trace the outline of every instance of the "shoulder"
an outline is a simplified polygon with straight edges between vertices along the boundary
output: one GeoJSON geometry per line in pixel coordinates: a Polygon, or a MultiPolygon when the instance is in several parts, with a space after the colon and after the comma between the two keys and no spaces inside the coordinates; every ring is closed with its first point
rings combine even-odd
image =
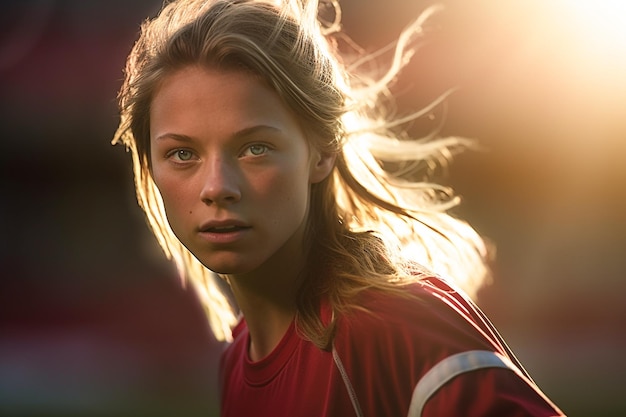
{"type": "MultiPolygon", "coordinates": [[[[407,295],[392,292],[367,290],[358,299],[358,308],[338,318],[334,347],[348,369],[355,379],[393,381],[404,387],[414,387],[435,366],[448,358],[468,352],[484,351],[505,359],[508,355],[498,339],[482,321],[470,301],[438,279],[429,279],[406,287],[407,295]]],[[[455,357],[468,359],[461,355],[455,357]]]]}
{"type": "Polygon", "coordinates": [[[354,309],[337,318],[337,327],[333,346],[342,368],[363,409],[374,411],[370,415],[406,415],[412,400],[413,390],[424,376],[439,363],[447,358],[459,353],[478,350],[497,351],[497,347],[483,332],[473,318],[461,295],[437,280],[426,280],[402,288],[407,293],[398,293],[394,291],[365,290],[360,294],[354,309]]]}
{"type": "Polygon", "coordinates": [[[337,342],[350,344],[368,342],[374,347],[388,347],[379,344],[382,339],[395,341],[395,353],[403,353],[412,355],[433,356],[432,360],[436,361],[453,354],[469,350],[483,349],[501,351],[498,341],[493,338],[477,313],[477,308],[463,295],[438,278],[429,278],[404,287],[406,294],[373,290],[364,291],[356,302],[357,307],[338,320],[337,342]]]}
{"type": "Polygon", "coordinates": [[[467,351],[483,350],[505,354],[495,338],[491,337],[472,312],[470,302],[439,279],[429,279],[404,287],[406,294],[385,291],[367,290],[360,295],[356,307],[338,318],[334,346],[340,357],[346,362],[346,366],[361,378],[383,378],[402,381],[403,386],[414,386],[428,371],[445,358],[467,351]]]}
{"type": "Polygon", "coordinates": [[[410,296],[381,291],[366,290],[357,301],[360,308],[339,318],[334,346],[355,389],[368,409],[383,409],[372,399],[371,392],[385,393],[387,402],[402,405],[397,414],[406,415],[408,409],[415,415],[449,415],[456,410],[466,409],[468,415],[529,415],[538,416],[561,415],[536,387],[512,362],[507,349],[487,320],[471,301],[439,279],[428,279],[405,288],[410,296]],[[390,392],[389,384],[397,388],[390,392]]]}

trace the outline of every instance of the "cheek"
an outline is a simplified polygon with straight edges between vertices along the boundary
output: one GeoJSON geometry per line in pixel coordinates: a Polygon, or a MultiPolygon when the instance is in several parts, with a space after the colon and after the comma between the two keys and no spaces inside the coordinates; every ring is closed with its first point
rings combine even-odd
{"type": "Polygon", "coordinates": [[[192,206],[188,203],[189,191],[188,187],[182,187],[180,181],[170,175],[162,175],[157,169],[153,173],[153,178],[162,198],[164,206],[170,225],[174,228],[176,223],[184,219],[185,214],[191,214],[192,206]]]}
{"type": "Polygon", "coordinates": [[[309,197],[309,185],[303,169],[289,170],[287,175],[283,174],[279,175],[275,178],[264,182],[263,185],[267,198],[267,204],[272,205],[277,217],[276,221],[281,222],[285,217],[301,216],[306,210],[308,206],[309,197]]]}
{"type": "Polygon", "coordinates": [[[170,200],[174,200],[171,194],[176,188],[171,183],[173,182],[167,176],[161,175],[158,170],[153,170],[152,176],[154,182],[156,186],[159,191],[165,205],[167,206],[170,200]]]}

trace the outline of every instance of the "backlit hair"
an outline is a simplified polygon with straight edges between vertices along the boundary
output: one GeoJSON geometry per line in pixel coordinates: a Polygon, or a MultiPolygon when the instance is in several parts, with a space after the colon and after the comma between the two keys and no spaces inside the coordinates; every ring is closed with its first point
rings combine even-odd
{"type": "Polygon", "coordinates": [[[389,86],[412,55],[425,20],[437,9],[429,8],[400,34],[388,69],[374,76],[363,70],[367,57],[341,55],[340,7],[335,1],[320,4],[313,0],[255,1],[219,0],[181,0],[166,4],[158,16],[142,25],[141,34],[128,57],[123,85],[119,94],[121,121],[113,142],[122,142],[131,151],[138,200],[159,243],[168,257],[174,260],[182,276],[191,282],[206,309],[212,330],[219,340],[230,340],[230,330],[236,321],[236,307],[225,293],[221,278],[204,267],[177,239],[169,226],[160,194],[151,176],[149,117],[152,96],[164,77],[187,65],[204,65],[218,68],[249,71],[269,84],[300,119],[311,145],[325,152],[337,155],[336,165],[329,177],[311,188],[311,207],[306,239],[308,262],[297,306],[296,321],[301,333],[321,347],[327,347],[332,335],[332,325],[321,324],[318,301],[323,296],[327,297],[334,311],[340,312],[352,307],[353,295],[364,288],[378,288],[392,291],[430,271],[454,281],[472,296],[488,275],[485,244],[472,227],[447,213],[459,202],[449,189],[425,180],[424,174],[440,162],[445,162],[455,150],[468,144],[465,139],[436,137],[408,139],[393,133],[400,126],[431,111],[445,96],[426,108],[407,117],[394,120],[387,117],[380,101],[389,97],[389,86]],[[331,18],[320,19],[319,10],[328,5],[325,14],[331,18]]]}

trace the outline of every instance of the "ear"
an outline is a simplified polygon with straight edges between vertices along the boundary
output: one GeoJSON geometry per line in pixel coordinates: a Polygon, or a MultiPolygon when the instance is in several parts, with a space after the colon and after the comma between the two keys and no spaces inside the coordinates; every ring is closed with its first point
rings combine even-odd
{"type": "Polygon", "coordinates": [[[309,180],[311,184],[318,183],[324,180],[331,172],[334,167],[336,157],[336,153],[329,153],[321,152],[314,150],[312,156],[310,166],[310,173],[309,180]]]}

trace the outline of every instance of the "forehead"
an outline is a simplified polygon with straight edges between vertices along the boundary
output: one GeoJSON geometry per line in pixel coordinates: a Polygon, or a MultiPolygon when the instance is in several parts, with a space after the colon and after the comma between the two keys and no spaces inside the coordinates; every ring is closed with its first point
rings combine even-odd
{"type": "Polygon", "coordinates": [[[232,103],[239,104],[242,109],[246,110],[249,104],[254,104],[258,101],[268,100],[268,104],[277,104],[286,107],[276,92],[272,89],[259,77],[249,71],[216,69],[211,67],[203,67],[194,65],[181,68],[169,73],[163,77],[155,89],[152,99],[152,108],[164,105],[186,105],[213,104],[216,109],[223,108],[232,103]]]}
{"type": "Polygon", "coordinates": [[[282,130],[301,129],[297,117],[274,90],[267,85],[260,77],[243,70],[226,70],[193,66],[189,66],[178,70],[164,77],[153,95],[150,111],[151,137],[160,129],[206,129],[222,131],[227,134],[234,129],[241,129],[259,124],[268,124],[282,130]]]}

